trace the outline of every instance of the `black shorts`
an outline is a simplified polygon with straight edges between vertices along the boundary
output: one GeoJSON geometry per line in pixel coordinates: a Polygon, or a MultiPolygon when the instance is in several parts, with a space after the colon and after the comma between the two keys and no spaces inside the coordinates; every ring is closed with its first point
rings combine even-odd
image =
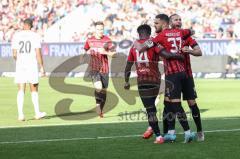
{"type": "Polygon", "coordinates": [[[93,81],[94,83],[98,81],[101,81],[102,85],[102,86],[104,89],[108,88],[109,78],[109,74],[107,73],[101,73],[97,71],[94,71],[90,72],[90,74],[92,79],[92,83],[93,81]]]}
{"type": "Polygon", "coordinates": [[[178,72],[180,73],[176,73],[168,75],[165,76],[165,97],[168,97],[170,99],[181,99],[181,94],[183,87],[184,81],[186,78],[186,73],[184,72],[178,72]]]}
{"type": "Polygon", "coordinates": [[[197,98],[197,94],[195,88],[194,80],[193,77],[189,77],[185,79],[183,83],[183,87],[182,91],[183,95],[183,100],[195,100],[197,98]]]}
{"type": "Polygon", "coordinates": [[[138,89],[140,97],[145,108],[152,107],[150,106],[155,106],[155,102],[157,95],[158,97],[160,87],[160,83],[155,83],[157,84],[150,83],[152,84],[138,84],[138,89]]]}
{"type": "Polygon", "coordinates": [[[231,65],[232,63],[236,65],[237,65],[238,59],[237,58],[233,58],[230,56],[228,56],[227,60],[227,64],[231,65]]]}

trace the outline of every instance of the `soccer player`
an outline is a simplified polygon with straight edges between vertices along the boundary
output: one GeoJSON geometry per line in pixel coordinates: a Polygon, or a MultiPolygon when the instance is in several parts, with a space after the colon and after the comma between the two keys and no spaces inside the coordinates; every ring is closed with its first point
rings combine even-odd
{"type": "Polygon", "coordinates": [[[225,67],[224,79],[225,78],[226,78],[228,73],[229,73],[230,68],[235,74],[235,72],[238,61],[240,50],[238,45],[236,41],[236,37],[235,37],[234,33],[229,31],[228,34],[228,35],[230,39],[229,45],[228,43],[226,50],[227,52],[228,57],[227,55],[227,63],[225,67]]]}
{"type": "MultiPolygon", "coordinates": [[[[176,139],[175,130],[175,120],[176,114],[179,121],[184,130],[185,137],[184,141],[185,143],[190,142],[194,139],[195,135],[194,133],[191,133],[188,122],[186,114],[181,104],[181,93],[183,85],[183,82],[186,77],[185,69],[184,64],[182,61],[174,59],[169,59],[163,58],[164,66],[165,78],[166,84],[165,89],[164,108],[167,112],[163,113],[165,114],[164,118],[168,118],[168,133],[163,137],[167,141],[173,141],[176,139]]],[[[165,14],[160,14],[155,17],[154,25],[156,30],[158,34],[156,37],[141,44],[139,42],[135,42],[134,45],[138,51],[143,51],[154,46],[154,45],[159,44],[163,46],[167,51],[173,54],[182,54],[181,49],[183,45],[183,41],[189,36],[191,35],[191,30],[185,29],[187,30],[179,29],[169,29],[169,17],[165,14]]]]}
{"type": "Polygon", "coordinates": [[[39,107],[38,86],[39,80],[38,69],[38,65],[39,63],[41,75],[44,76],[45,74],[41,52],[41,49],[40,36],[36,33],[30,30],[32,29],[33,23],[31,19],[25,19],[23,23],[23,30],[15,33],[13,37],[12,44],[13,56],[16,61],[16,68],[15,81],[18,85],[17,101],[18,111],[18,120],[20,121],[24,121],[25,119],[23,111],[24,97],[26,85],[26,83],[29,83],[31,92],[32,101],[34,106],[35,114],[35,119],[40,119],[46,116],[46,112],[40,112],[39,107]]]}
{"type": "Polygon", "coordinates": [[[102,119],[103,116],[103,110],[106,100],[106,96],[108,86],[109,78],[109,73],[108,56],[112,56],[116,53],[113,49],[113,47],[111,39],[103,34],[104,29],[104,25],[103,22],[99,21],[100,22],[95,22],[95,34],[91,37],[87,39],[84,48],[87,54],[91,55],[90,56],[90,69],[91,67],[90,73],[95,90],[96,107],[97,111],[97,112],[102,119]]]}
{"type": "MultiPolygon", "coordinates": [[[[143,138],[148,139],[155,133],[156,137],[155,143],[159,144],[164,143],[164,140],[160,133],[160,130],[158,124],[158,120],[156,114],[157,112],[155,104],[155,100],[158,94],[160,86],[161,77],[158,66],[159,56],[163,56],[166,58],[173,58],[180,59],[183,57],[180,55],[167,53],[162,47],[155,46],[143,52],[139,52],[133,47],[131,47],[128,58],[125,70],[125,84],[124,89],[130,89],[129,79],[131,72],[131,68],[134,63],[136,67],[138,78],[137,76],[139,94],[143,104],[146,109],[148,117],[149,126],[147,130],[143,135],[143,138]]],[[[146,24],[138,26],[137,31],[139,35],[139,39],[138,42],[143,43],[150,38],[151,32],[151,27],[146,24]]]]}
{"type": "MultiPolygon", "coordinates": [[[[188,105],[191,110],[192,116],[194,120],[195,124],[197,128],[197,140],[200,141],[204,141],[204,133],[202,129],[201,118],[199,109],[195,99],[197,98],[197,94],[195,90],[195,88],[194,79],[193,79],[191,66],[190,55],[197,56],[202,56],[202,53],[200,48],[197,42],[190,36],[183,42],[184,44],[184,48],[183,46],[182,50],[184,53],[184,62],[185,70],[187,75],[185,79],[184,79],[182,91],[183,95],[183,100],[187,100],[188,105]],[[189,47],[189,46],[192,48],[191,50],[189,47]]],[[[176,28],[181,28],[182,24],[181,18],[178,14],[174,14],[170,16],[170,24],[171,28],[175,29],[176,28]]]]}

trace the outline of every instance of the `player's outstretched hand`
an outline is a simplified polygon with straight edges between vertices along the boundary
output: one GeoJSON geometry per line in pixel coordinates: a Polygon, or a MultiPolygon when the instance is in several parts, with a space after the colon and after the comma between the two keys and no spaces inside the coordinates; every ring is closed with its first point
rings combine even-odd
{"type": "Polygon", "coordinates": [[[129,83],[125,83],[124,88],[124,89],[129,90],[130,88],[130,84],[129,83]]]}

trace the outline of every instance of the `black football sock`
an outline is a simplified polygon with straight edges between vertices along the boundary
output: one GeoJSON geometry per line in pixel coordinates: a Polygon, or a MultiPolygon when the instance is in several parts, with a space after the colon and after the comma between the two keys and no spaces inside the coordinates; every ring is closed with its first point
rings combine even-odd
{"type": "Polygon", "coordinates": [[[105,106],[107,94],[106,95],[107,92],[106,91],[102,91],[101,94],[101,96],[102,100],[100,106],[102,112],[104,107],[105,106]]]}
{"type": "Polygon", "coordinates": [[[146,108],[148,117],[148,121],[150,126],[153,130],[156,136],[156,137],[160,136],[160,129],[158,123],[158,119],[156,115],[157,111],[156,112],[156,108],[153,104],[153,106],[148,106],[150,107],[146,108]]]}
{"type": "Polygon", "coordinates": [[[96,104],[101,104],[102,101],[101,92],[99,92],[95,90],[95,96],[96,104]]]}
{"type": "Polygon", "coordinates": [[[162,119],[163,117],[162,121],[163,119],[163,132],[164,134],[168,133],[168,120],[167,116],[168,118],[168,113],[169,113],[167,108],[169,104],[169,102],[168,101],[164,101],[164,107],[163,114],[162,119]]]}
{"type": "Polygon", "coordinates": [[[170,130],[175,130],[175,123],[176,115],[175,111],[176,113],[175,108],[175,106],[170,102],[168,102],[168,103],[165,108],[166,108],[167,113],[166,116],[168,128],[168,132],[170,130]]]}
{"type": "Polygon", "coordinates": [[[176,112],[176,115],[180,123],[180,124],[184,130],[184,131],[188,131],[190,129],[189,126],[186,114],[181,104],[181,102],[176,102],[172,103],[176,109],[175,108],[176,112]]]}
{"type": "Polygon", "coordinates": [[[195,105],[189,106],[191,110],[192,114],[192,116],[196,125],[197,129],[197,133],[198,132],[202,131],[202,127],[201,120],[200,112],[198,107],[197,104],[193,104],[195,105]]]}

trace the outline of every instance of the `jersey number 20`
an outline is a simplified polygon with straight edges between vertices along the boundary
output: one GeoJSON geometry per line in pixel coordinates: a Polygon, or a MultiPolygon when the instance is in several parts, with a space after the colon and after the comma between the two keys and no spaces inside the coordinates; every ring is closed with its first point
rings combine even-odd
{"type": "Polygon", "coordinates": [[[31,42],[29,41],[20,41],[19,43],[20,47],[20,51],[18,52],[23,53],[30,53],[31,51],[31,42]]]}

